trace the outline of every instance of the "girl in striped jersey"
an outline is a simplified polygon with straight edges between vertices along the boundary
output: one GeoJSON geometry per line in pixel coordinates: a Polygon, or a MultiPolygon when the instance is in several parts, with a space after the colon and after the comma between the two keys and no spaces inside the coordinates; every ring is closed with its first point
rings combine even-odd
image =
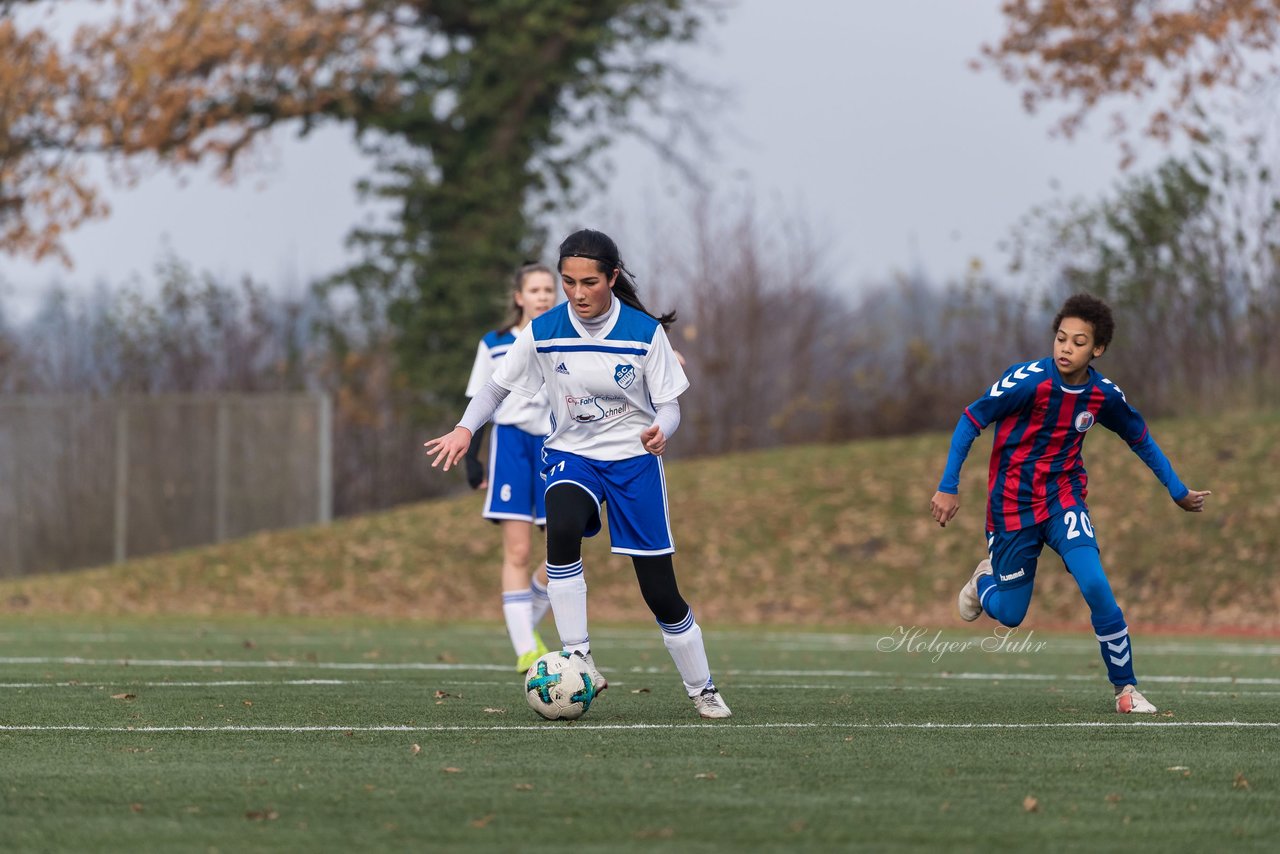
{"type": "Polygon", "coordinates": [[[731,713],[712,681],[700,627],[678,589],[671,557],[674,550],[661,457],[680,420],[678,397],[689,385],[664,330],[675,314],[655,318],[642,305],[613,240],[599,232],[584,229],[569,236],[560,246],[559,274],[568,300],[530,323],[507,352],[489,384],[474,396],[455,431],[426,443],[427,452],[447,471],[464,454],[475,432],[511,392],[530,398],[545,387],[551,402],[551,431],[544,444],[548,591],[564,649],[583,657],[599,690],[608,686],[591,657],[581,550],[581,539],[601,531],[601,507],[607,503],[612,552],[631,555],[641,592],[658,623],[663,638],[698,713],[705,718],[728,718],[731,713]]]}
{"type": "MultiPolygon", "coordinates": [[[[482,516],[501,526],[503,543],[502,596],[504,618],[517,659],[517,671],[524,672],[548,649],[535,629],[549,607],[545,569],[541,564],[531,578],[529,568],[533,525],[546,525],[540,473],[543,437],[550,432],[549,404],[544,393],[530,398],[518,397],[505,400],[493,415],[494,429],[490,438],[488,474],[478,458],[484,430],[476,429],[465,458],[467,479],[472,488],[488,488],[482,516]]],[[[516,270],[512,303],[512,316],[507,326],[485,335],[478,347],[466,394],[471,399],[481,392],[522,329],[556,304],[556,282],[554,272],[543,264],[528,264],[516,270]]]]}
{"type": "Polygon", "coordinates": [[[933,518],[943,527],[957,514],[960,469],[976,436],[989,424],[996,427],[989,472],[987,531],[989,558],[981,562],[957,597],[961,618],[971,622],[984,612],[1007,627],[1019,626],[1030,604],[1038,557],[1045,543],[1058,553],[1077,583],[1091,611],[1091,620],[1114,691],[1118,713],[1153,713],[1157,710],[1137,689],[1128,628],[1100,562],[1094,527],[1085,502],[1088,482],[1080,452],[1086,432],[1097,423],[1121,436],[1168,490],[1172,500],[1187,512],[1202,512],[1207,492],[1184,487],[1137,411],[1128,402],[1121,390],[1089,364],[1103,353],[1113,337],[1114,323],[1110,308],[1102,299],[1079,293],[1066,301],[1053,323],[1055,338],[1052,357],[1011,366],[985,395],[966,408],[954,432],[945,471],[930,505],[933,518]]]}

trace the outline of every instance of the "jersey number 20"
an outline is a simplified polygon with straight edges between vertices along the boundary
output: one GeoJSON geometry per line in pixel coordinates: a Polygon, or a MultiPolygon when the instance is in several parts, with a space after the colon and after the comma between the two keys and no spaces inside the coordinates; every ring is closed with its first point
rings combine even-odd
{"type": "Polygon", "coordinates": [[[1081,512],[1077,514],[1075,511],[1068,511],[1064,516],[1064,522],[1067,527],[1067,534],[1066,539],[1071,540],[1081,536],[1082,530],[1084,534],[1090,538],[1094,538],[1095,534],[1087,512],[1081,512]],[[1079,524],[1077,528],[1077,520],[1079,524]]]}

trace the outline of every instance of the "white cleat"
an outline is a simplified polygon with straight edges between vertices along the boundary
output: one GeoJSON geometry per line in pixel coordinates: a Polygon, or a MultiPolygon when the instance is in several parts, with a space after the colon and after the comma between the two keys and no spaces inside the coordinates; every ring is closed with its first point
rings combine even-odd
{"type": "Polygon", "coordinates": [[[1124,686],[1122,691],[1115,696],[1116,704],[1116,711],[1123,714],[1136,713],[1152,714],[1157,712],[1156,707],[1147,700],[1132,684],[1124,686]]]}
{"type": "Polygon", "coordinates": [[[960,591],[957,601],[959,613],[963,620],[971,622],[975,620],[982,614],[983,610],[978,594],[977,583],[980,576],[993,574],[993,568],[990,559],[984,559],[978,564],[969,580],[960,591]]]}
{"type": "Polygon", "coordinates": [[[590,652],[583,653],[579,651],[574,653],[585,660],[589,673],[596,688],[596,694],[603,692],[608,686],[608,681],[600,672],[596,666],[590,652]]]}
{"type": "Polygon", "coordinates": [[[705,719],[722,719],[731,717],[731,711],[716,688],[708,687],[698,694],[691,697],[701,717],[705,719]]]}

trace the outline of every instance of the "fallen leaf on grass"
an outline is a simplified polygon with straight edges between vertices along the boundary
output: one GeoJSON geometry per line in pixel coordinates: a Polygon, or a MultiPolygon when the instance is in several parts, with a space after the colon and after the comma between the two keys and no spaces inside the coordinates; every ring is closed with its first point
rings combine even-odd
{"type": "Polygon", "coordinates": [[[632,689],[630,693],[637,694],[645,694],[650,693],[650,688],[638,688],[636,689],[632,689]]]}
{"type": "Polygon", "coordinates": [[[253,705],[253,701],[247,699],[243,701],[242,701],[244,706],[248,707],[252,707],[253,705]]]}
{"type": "Polygon", "coordinates": [[[714,772],[706,772],[704,773],[699,773],[695,775],[695,779],[715,780],[717,777],[714,772]]]}
{"type": "Polygon", "coordinates": [[[130,806],[131,811],[135,813],[139,813],[143,812],[144,806],[140,803],[132,803],[130,806]]]}
{"type": "Polygon", "coordinates": [[[483,711],[484,713],[497,714],[505,714],[506,710],[497,708],[484,708],[483,711]]]}
{"type": "Polygon", "coordinates": [[[126,700],[131,700],[136,699],[136,695],[131,693],[119,693],[111,695],[111,699],[126,700]]]}
{"type": "Polygon", "coordinates": [[[1114,804],[1119,802],[1122,798],[1121,794],[1115,793],[1110,793],[1105,796],[1105,800],[1109,803],[1114,804]]]}
{"type": "Polygon", "coordinates": [[[273,821],[279,818],[279,813],[271,809],[259,811],[249,811],[245,813],[245,819],[252,821],[273,821]]]}
{"type": "Polygon", "coordinates": [[[1244,776],[1242,772],[1236,772],[1232,786],[1233,789],[1242,789],[1247,790],[1250,788],[1248,780],[1244,776]]]}
{"type": "Polygon", "coordinates": [[[1030,796],[1026,796],[1024,799],[1022,805],[1025,812],[1037,812],[1039,808],[1038,800],[1034,797],[1030,796]]]}
{"type": "Polygon", "coordinates": [[[442,769],[444,773],[460,773],[462,769],[457,767],[450,766],[442,769]]]}
{"type": "Polygon", "coordinates": [[[487,814],[480,818],[472,820],[469,824],[474,828],[485,828],[493,819],[495,814],[487,814]]]}
{"type": "Polygon", "coordinates": [[[419,744],[415,743],[411,745],[410,751],[412,755],[416,755],[420,754],[422,749],[419,744]]]}

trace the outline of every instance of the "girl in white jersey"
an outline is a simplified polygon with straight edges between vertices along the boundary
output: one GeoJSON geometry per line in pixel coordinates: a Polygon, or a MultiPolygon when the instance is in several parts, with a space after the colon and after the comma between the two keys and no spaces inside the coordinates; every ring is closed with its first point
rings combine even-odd
{"type": "Polygon", "coordinates": [[[546,487],[548,591],[564,649],[585,658],[598,691],[608,686],[591,658],[581,548],[581,538],[600,532],[602,505],[607,504],[612,552],[631,555],[642,595],[656,619],[689,696],[702,718],[728,718],[731,713],[712,681],[701,630],[677,587],[671,555],[674,551],[660,457],[680,421],[678,397],[689,385],[664,330],[675,314],[654,318],[641,304],[614,242],[601,232],[582,230],[570,235],[560,246],[559,270],[567,301],[534,320],[521,332],[484,389],[475,395],[454,432],[426,443],[427,452],[447,471],[466,451],[473,435],[511,391],[528,398],[545,387],[551,402],[551,431],[543,446],[546,487]]]}
{"type": "MultiPolygon", "coordinates": [[[[541,565],[531,578],[528,571],[533,525],[545,525],[542,476],[542,440],[550,431],[549,405],[544,393],[531,398],[517,397],[505,400],[494,415],[494,429],[490,439],[488,474],[478,458],[484,430],[476,430],[465,459],[468,483],[474,488],[488,487],[482,516],[500,525],[503,539],[502,596],[504,618],[517,659],[517,671],[524,672],[548,649],[535,629],[549,607],[545,567],[541,565]]],[[[487,334],[480,341],[466,392],[472,398],[484,388],[521,330],[556,303],[556,281],[552,269],[540,264],[527,264],[516,270],[511,323],[487,334]]]]}

